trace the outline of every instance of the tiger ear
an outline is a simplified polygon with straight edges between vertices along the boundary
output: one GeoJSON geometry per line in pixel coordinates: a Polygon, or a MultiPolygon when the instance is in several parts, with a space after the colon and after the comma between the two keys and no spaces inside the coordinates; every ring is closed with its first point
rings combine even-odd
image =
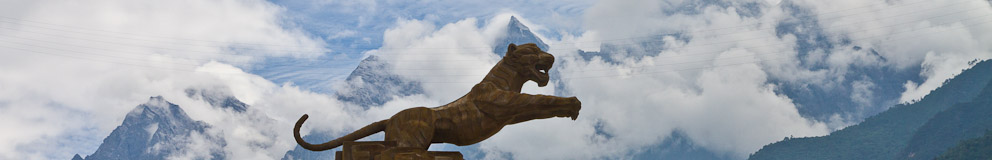
{"type": "Polygon", "coordinates": [[[516,44],[510,43],[507,48],[507,52],[506,55],[508,55],[513,52],[517,49],[516,47],[518,46],[514,45],[516,44]]]}

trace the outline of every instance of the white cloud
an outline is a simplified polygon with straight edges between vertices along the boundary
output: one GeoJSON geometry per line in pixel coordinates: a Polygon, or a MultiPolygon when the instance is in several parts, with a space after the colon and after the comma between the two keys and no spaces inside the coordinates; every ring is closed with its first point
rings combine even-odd
{"type": "MultiPolygon", "coordinates": [[[[612,64],[597,60],[589,62],[579,59],[574,51],[583,45],[551,45],[558,59],[555,68],[562,71],[567,89],[585,103],[579,120],[556,119],[538,120],[506,127],[505,129],[480,145],[488,158],[541,159],[563,158],[573,159],[626,157],[659,142],[676,130],[685,131],[697,145],[733,157],[742,157],[766,144],[788,136],[809,136],[826,134],[828,130],[824,123],[806,119],[800,116],[789,98],[774,93],[775,86],[767,85],[766,74],[759,65],[752,64],[728,70],[717,69],[698,71],[663,72],[673,68],[660,68],[653,65],[705,60],[710,61],[671,67],[679,69],[733,64],[777,57],[757,54],[757,51],[790,50],[786,47],[750,49],[743,48],[764,44],[746,42],[708,47],[682,47],[711,43],[706,39],[743,39],[749,36],[774,34],[770,31],[733,36],[717,36],[699,35],[699,42],[681,43],[669,37],[670,46],[685,49],[666,51],[657,56],[638,60],[622,58],[623,64],[612,64]],[[715,53],[699,56],[685,54],[701,51],[715,53]],[[568,77],[600,76],[595,78],[570,78],[568,77]],[[607,134],[597,133],[597,125],[607,134]],[[644,72],[662,72],[658,74],[641,74],[644,72]],[[622,75],[614,77],[600,77],[615,74],[622,75]]],[[[490,30],[498,30],[506,23],[491,19],[479,28],[475,19],[470,18],[437,28],[431,24],[416,20],[403,20],[385,34],[383,50],[374,51],[370,54],[381,54],[394,65],[395,72],[409,79],[424,82],[425,96],[399,97],[386,105],[381,113],[394,113],[400,109],[418,106],[430,107],[456,99],[467,92],[469,87],[479,81],[497,59],[489,47],[493,39],[485,34],[490,30]],[[427,68],[427,71],[406,70],[412,68],[427,68]],[[456,60],[477,60],[466,64],[456,60]],[[427,53],[419,48],[434,48],[427,53]],[[444,75],[477,75],[465,77],[444,75]],[[461,82],[457,83],[432,83],[428,82],[461,82]]],[[[706,19],[721,19],[721,25],[703,26],[712,28],[754,20],[739,19],[733,11],[710,9],[718,14],[706,15],[706,19]]],[[[529,84],[524,87],[532,93],[547,94],[553,93],[553,86],[538,88],[529,84]]],[[[602,30],[594,30],[585,35],[600,37],[602,30]]],[[[587,37],[564,37],[576,41],[594,39],[587,37]]],[[[561,41],[562,44],[577,44],[570,41],[561,41]]]]}
{"type": "MultiPolygon", "coordinates": [[[[825,30],[831,34],[846,36],[852,39],[851,46],[871,47],[877,50],[884,62],[871,62],[876,64],[898,68],[904,68],[920,66],[924,69],[920,75],[926,79],[921,85],[911,81],[905,82],[906,90],[899,99],[899,103],[907,103],[921,98],[964,69],[969,67],[967,62],[977,59],[985,59],[992,58],[992,48],[985,44],[992,43],[989,37],[992,23],[988,23],[988,18],[992,11],[988,1],[980,0],[932,1],[885,1],[884,3],[873,1],[846,0],[825,2],[819,1],[799,1],[800,5],[812,8],[814,12],[825,15],[818,17],[825,30]]],[[[857,64],[862,58],[853,58],[842,62],[857,64]]]]}
{"type": "Polygon", "coordinates": [[[153,149],[166,146],[169,149],[178,148],[178,152],[168,156],[164,159],[176,160],[187,159],[209,159],[215,157],[214,153],[217,153],[221,150],[223,142],[215,138],[213,134],[209,133],[191,132],[187,135],[184,135],[180,137],[172,137],[179,141],[171,141],[176,143],[165,144],[159,143],[154,145],[153,149]],[[172,146],[167,146],[168,145],[174,145],[172,146]]]}
{"type": "MultiPolygon", "coordinates": [[[[417,20],[399,20],[396,27],[385,30],[383,48],[365,53],[380,56],[392,65],[393,72],[407,79],[421,82],[427,96],[452,101],[463,95],[476,83],[482,80],[484,76],[499,59],[498,55],[491,52],[496,38],[504,35],[511,13],[495,15],[493,18],[481,23],[476,18],[469,18],[442,26],[438,28],[428,22],[417,20]]],[[[533,87],[528,90],[538,90],[533,87]]]]}
{"type": "Polygon", "coordinates": [[[928,77],[921,85],[911,81],[907,81],[904,85],[906,90],[901,96],[899,100],[900,103],[909,103],[918,101],[933,90],[943,85],[945,81],[952,78],[966,69],[970,68],[974,65],[967,62],[979,59],[989,59],[988,55],[971,56],[949,53],[939,54],[935,52],[931,52],[926,55],[923,63],[921,64],[924,69],[920,74],[921,76],[928,77]]]}
{"type": "MultiPolygon", "coordinates": [[[[741,158],[767,144],[788,136],[811,136],[824,135],[829,131],[826,124],[800,116],[790,98],[774,93],[775,86],[767,84],[767,74],[761,64],[747,64],[747,62],[764,61],[775,64],[780,61],[768,61],[790,57],[791,45],[763,47],[770,43],[787,43],[792,40],[787,35],[784,39],[774,38],[774,30],[761,30],[773,24],[759,22],[772,20],[780,13],[767,8],[762,10],[767,17],[752,18],[739,16],[734,9],[725,9],[713,7],[703,8],[700,15],[678,15],[664,16],[661,10],[679,7],[662,5],[642,5],[637,2],[602,2],[586,15],[586,23],[590,23],[590,35],[605,40],[645,33],[671,33],[685,26],[694,30],[713,30],[741,24],[755,24],[713,32],[689,32],[692,40],[685,44],[666,36],[669,49],[637,61],[631,57],[613,56],[621,64],[610,64],[596,58],[588,62],[575,58],[574,52],[558,52],[565,64],[556,66],[563,74],[563,80],[569,92],[583,100],[583,108],[579,121],[549,124],[553,121],[530,122],[509,127],[489,141],[483,142],[483,149],[498,153],[510,153],[515,159],[528,159],[626,157],[659,143],[676,130],[684,132],[693,143],[708,150],[734,158],[741,158]],[[645,13],[619,17],[609,15],[628,12],[645,13]],[[551,135],[564,138],[531,138],[536,135],[551,135]],[[594,128],[600,124],[604,133],[597,134],[594,128]],[[697,70],[701,67],[719,67],[711,69],[697,70]],[[753,37],[771,37],[757,40],[753,37]],[[787,54],[769,54],[783,51],[787,54]],[[535,148],[542,152],[532,152],[535,148]],[[713,45],[719,42],[732,42],[713,45]]],[[[630,46],[628,40],[603,42],[630,46]]],[[[582,45],[569,46],[552,46],[552,50],[564,48],[586,47],[582,45]]],[[[676,5],[683,2],[649,2],[676,5]]]]}
{"type": "MultiPolygon", "coordinates": [[[[292,124],[303,114],[311,114],[310,118],[301,132],[305,135],[314,129],[340,133],[360,127],[372,120],[359,113],[354,106],[340,102],[331,96],[304,91],[297,87],[288,85],[278,86],[256,75],[251,75],[229,65],[217,63],[209,63],[197,70],[202,72],[215,73],[222,71],[227,74],[215,74],[210,76],[218,79],[218,85],[228,86],[238,99],[244,99],[249,106],[249,110],[244,113],[238,113],[211,107],[183,107],[191,111],[190,115],[193,119],[202,120],[214,126],[211,131],[222,135],[227,140],[227,144],[224,148],[227,158],[238,159],[279,159],[288,151],[297,145],[292,137],[292,124]],[[237,93],[255,93],[237,95],[237,93]]],[[[188,106],[207,105],[201,101],[191,101],[186,104],[176,103],[182,106],[188,106]]]]}
{"type": "MultiPolygon", "coordinates": [[[[768,143],[790,136],[812,136],[825,134],[828,130],[824,123],[806,119],[800,116],[789,99],[773,92],[774,86],[764,84],[766,75],[756,64],[735,67],[685,72],[666,72],[654,75],[625,76],[601,78],[573,79],[565,80],[568,90],[583,101],[583,109],[579,121],[553,120],[541,120],[524,123],[509,127],[482,144],[483,150],[492,151],[494,156],[509,153],[516,159],[580,159],[600,157],[615,158],[628,156],[660,142],[676,130],[684,131],[693,142],[701,147],[736,158],[740,158],[768,143]],[[602,124],[605,134],[596,134],[594,128],[602,124]]],[[[601,69],[605,67],[626,68],[633,66],[611,66],[601,61],[583,62],[572,59],[568,66],[559,66],[562,73],[572,73],[565,77],[581,75],[583,70],[601,69]]],[[[741,54],[746,51],[738,50],[722,53],[720,57],[741,54]]]]}
{"type": "MultiPolygon", "coordinates": [[[[184,97],[182,89],[195,86],[229,86],[238,97],[254,104],[295,102],[303,98],[320,97],[289,86],[281,87],[257,76],[246,76],[239,70],[208,70],[219,63],[206,64],[207,71],[193,71],[209,61],[216,60],[240,67],[267,56],[289,56],[308,57],[321,54],[323,43],[295,28],[287,26],[282,19],[282,8],[263,1],[125,1],[109,0],[81,2],[52,0],[48,1],[17,1],[18,5],[3,5],[0,35],[0,77],[0,113],[5,119],[0,128],[11,132],[0,133],[0,159],[67,159],[76,153],[83,155],[91,154],[114,127],[119,125],[128,111],[143,103],[151,96],[162,95],[180,105],[196,120],[202,120],[217,124],[224,124],[239,119],[222,116],[203,103],[184,97]],[[281,92],[296,92],[299,97],[285,98],[281,101],[269,100],[290,95],[270,96],[281,92]]],[[[281,157],[292,145],[288,135],[293,121],[304,111],[292,106],[273,116],[278,124],[256,126],[244,130],[244,124],[223,128],[225,134],[246,134],[242,137],[233,136],[231,144],[238,144],[239,137],[251,141],[253,132],[278,132],[278,142],[286,142],[262,153],[274,158],[281,157]]],[[[308,106],[333,112],[332,101],[318,101],[308,106]]],[[[242,152],[231,148],[232,154],[250,155],[256,152],[242,152]]],[[[262,106],[284,106],[275,104],[262,106]]]]}
{"type": "MultiPolygon", "coordinates": [[[[828,42],[837,45],[832,49],[817,49],[800,59],[796,58],[797,36],[790,34],[779,36],[774,29],[779,22],[792,16],[779,6],[758,6],[762,14],[758,17],[741,16],[736,11],[742,7],[691,6],[683,1],[603,1],[587,10],[585,17],[587,32],[581,37],[564,37],[557,47],[598,49],[593,46],[571,43],[579,40],[627,45],[641,41],[637,39],[619,39],[647,33],[684,33],[692,38],[688,44],[675,44],[659,54],[639,60],[624,56],[610,55],[620,64],[608,64],[594,58],[590,63],[579,59],[559,59],[569,63],[555,67],[563,72],[565,83],[571,93],[583,100],[583,117],[578,122],[536,121],[508,128],[481,145],[491,158],[507,158],[507,153],[514,158],[527,159],[621,157],[658,143],[675,130],[684,131],[694,144],[717,153],[724,153],[733,158],[741,158],[767,144],[790,136],[798,137],[823,135],[831,130],[845,127],[863,117],[857,113],[834,114],[824,122],[803,118],[790,98],[775,92],[775,87],[765,79],[772,77],[784,80],[829,88],[852,87],[852,100],[860,102],[878,93],[870,91],[875,84],[870,81],[855,82],[850,86],[838,86],[849,80],[844,78],[851,67],[887,67],[903,69],[915,65],[923,65],[927,85],[909,86],[903,97],[919,97],[926,94],[916,90],[929,91],[967,66],[969,60],[989,58],[990,53],[986,45],[988,38],[971,35],[987,35],[989,26],[973,19],[961,19],[989,14],[988,3],[983,1],[925,2],[914,7],[900,7],[909,1],[883,3],[866,1],[820,2],[796,2],[801,9],[810,9],[819,16],[811,18],[819,21],[828,42]],[[844,13],[859,13],[839,18],[825,12],[858,7],[867,5],[866,9],[844,13]],[[961,6],[907,16],[901,15],[960,2],[961,6]],[[664,12],[685,7],[698,10],[698,14],[678,14],[668,15],[664,12]],[[609,140],[592,131],[601,122],[609,140]],[[968,9],[973,11],[949,17],[929,18],[968,9]],[[801,63],[822,64],[826,69],[812,69],[801,63]],[[865,50],[851,49],[855,47],[876,49],[880,55],[865,50]],[[533,138],[553,134],[556,138],[533,138]],[[700,67],[717,69],[693,70],[700,67]]],[[[566,52],[557,52],[559,57],[576,56],[566,52]]],[[[799,28],[810,33],[813,28],[799,28]]],[[[821,41],[810,39],[798,39],[802,41],[821,41]]]]}

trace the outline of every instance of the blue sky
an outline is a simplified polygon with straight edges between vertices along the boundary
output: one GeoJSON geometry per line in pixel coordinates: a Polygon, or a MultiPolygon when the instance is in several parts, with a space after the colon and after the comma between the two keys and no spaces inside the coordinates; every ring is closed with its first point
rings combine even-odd
{"type": "Polygon", "coordinates": [[[693,1],[672,0],[566,1],[322,1],[200,0],[156,1],[104,0],[85,2],[61,0],[0,0],[0,74],[0,130],[11,131],[0,134],[0,159],[67,159],[76,153],[90,155],[133,107],[159,95],[183,108],[191,118],[216,126],[207,133],[227,138],[228,146],[214,146],[192,140],[175,157],[195,158],[204,154],[195,147],[218,147],[234,159],[257,157],[280,158],[296,145],[288,128],[302,113],[312,115],[303,132],[320,131],[341,134],[389,116],[407,107],[443,105],[464,94],[499,57],[491,51],[496,40],[503,34],[510,15],[519,18],[551,46],[548,51],[557,56],[554,70],[561,76],[547,87],[525,84],[524,93],[579,97],[584,106],[579,120],[547,119],[513,125],[478,145],[466,149],[488,159],[620,159],[657,156],[684,157],[666,151],[690,148],[698,156],[740,160],[764,145],[791,136],[819,136],[856,123],[897,103],[912,103],[977,60],[992,58],[992,11],[988,0],[960,0],[938,1],[914,0],[880,1],[848,0],[829,1],[717,0],[693,1]],[[379,55],[392,66],[381,71],[424,86],[423,94],[393,95],[393,100],[378,106],[361,106],[336,99],[335,92],[360,89],[360,82],[343,81],[360,60],[369,55],[379,55]],[[251,106],[247,115],[209,107],[206,102],[185,96],[184,89],[209,88],[223,90],[251,106]],[[671,148],[672,141],[687,142],[671,148]],[[253,125],[245,121],[264,121],[253,125]]]}

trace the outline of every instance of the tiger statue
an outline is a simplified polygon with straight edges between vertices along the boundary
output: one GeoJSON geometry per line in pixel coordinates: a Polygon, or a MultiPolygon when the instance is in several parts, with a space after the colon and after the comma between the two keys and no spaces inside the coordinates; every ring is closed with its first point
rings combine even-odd
{"type": "Polygon", "coordinates": [[[504,126],[532,120],[556,117],[569,117],[573,120],[577,119],[582,103],[575,97],[560,97],[545,95],[537,95],[521,93],[522,85],[528,81],[535,81],[540,88],[546,86],[550,80],[548,72],[554,62],[554,56],[540,49],[537,45],[530,43],[517,46],[511,43],[505,55],[489,72],[481,82],[477,84],[465,95],[450,103],[433,108],[417,107],[402,110],[388,119],[375,122],[342,137],[320,144],[311,144],[302,139],[299,130],[308,117],[305,113],[295,124],[294,135],[296,142],[303,148],[314,151],[322,151],[335,148],[347,141],[353,141],[380,132],[385,132],[385,141],[396,141],[396,148],[416,149],[426,151],[432,143],[448,143],[460,146],[471,145],[489,138],[501,130],[504,126]]]}

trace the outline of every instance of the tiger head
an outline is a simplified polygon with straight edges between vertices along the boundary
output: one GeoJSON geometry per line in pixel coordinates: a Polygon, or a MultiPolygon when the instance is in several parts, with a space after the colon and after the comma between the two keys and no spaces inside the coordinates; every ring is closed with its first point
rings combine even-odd
{"type": "Polygon", "coordinates": [[[528,80],[536,82],[540,88],[546,86],[549,81],[549,72],[554,62],[554,56],[540,49],[536,44],[532,43],[523,44],[518,46],[511,43],[508,47],[504,59],[503,58],[504,64],[508,65],[517,72],[518,76],[524,77],[528,80]]]}

